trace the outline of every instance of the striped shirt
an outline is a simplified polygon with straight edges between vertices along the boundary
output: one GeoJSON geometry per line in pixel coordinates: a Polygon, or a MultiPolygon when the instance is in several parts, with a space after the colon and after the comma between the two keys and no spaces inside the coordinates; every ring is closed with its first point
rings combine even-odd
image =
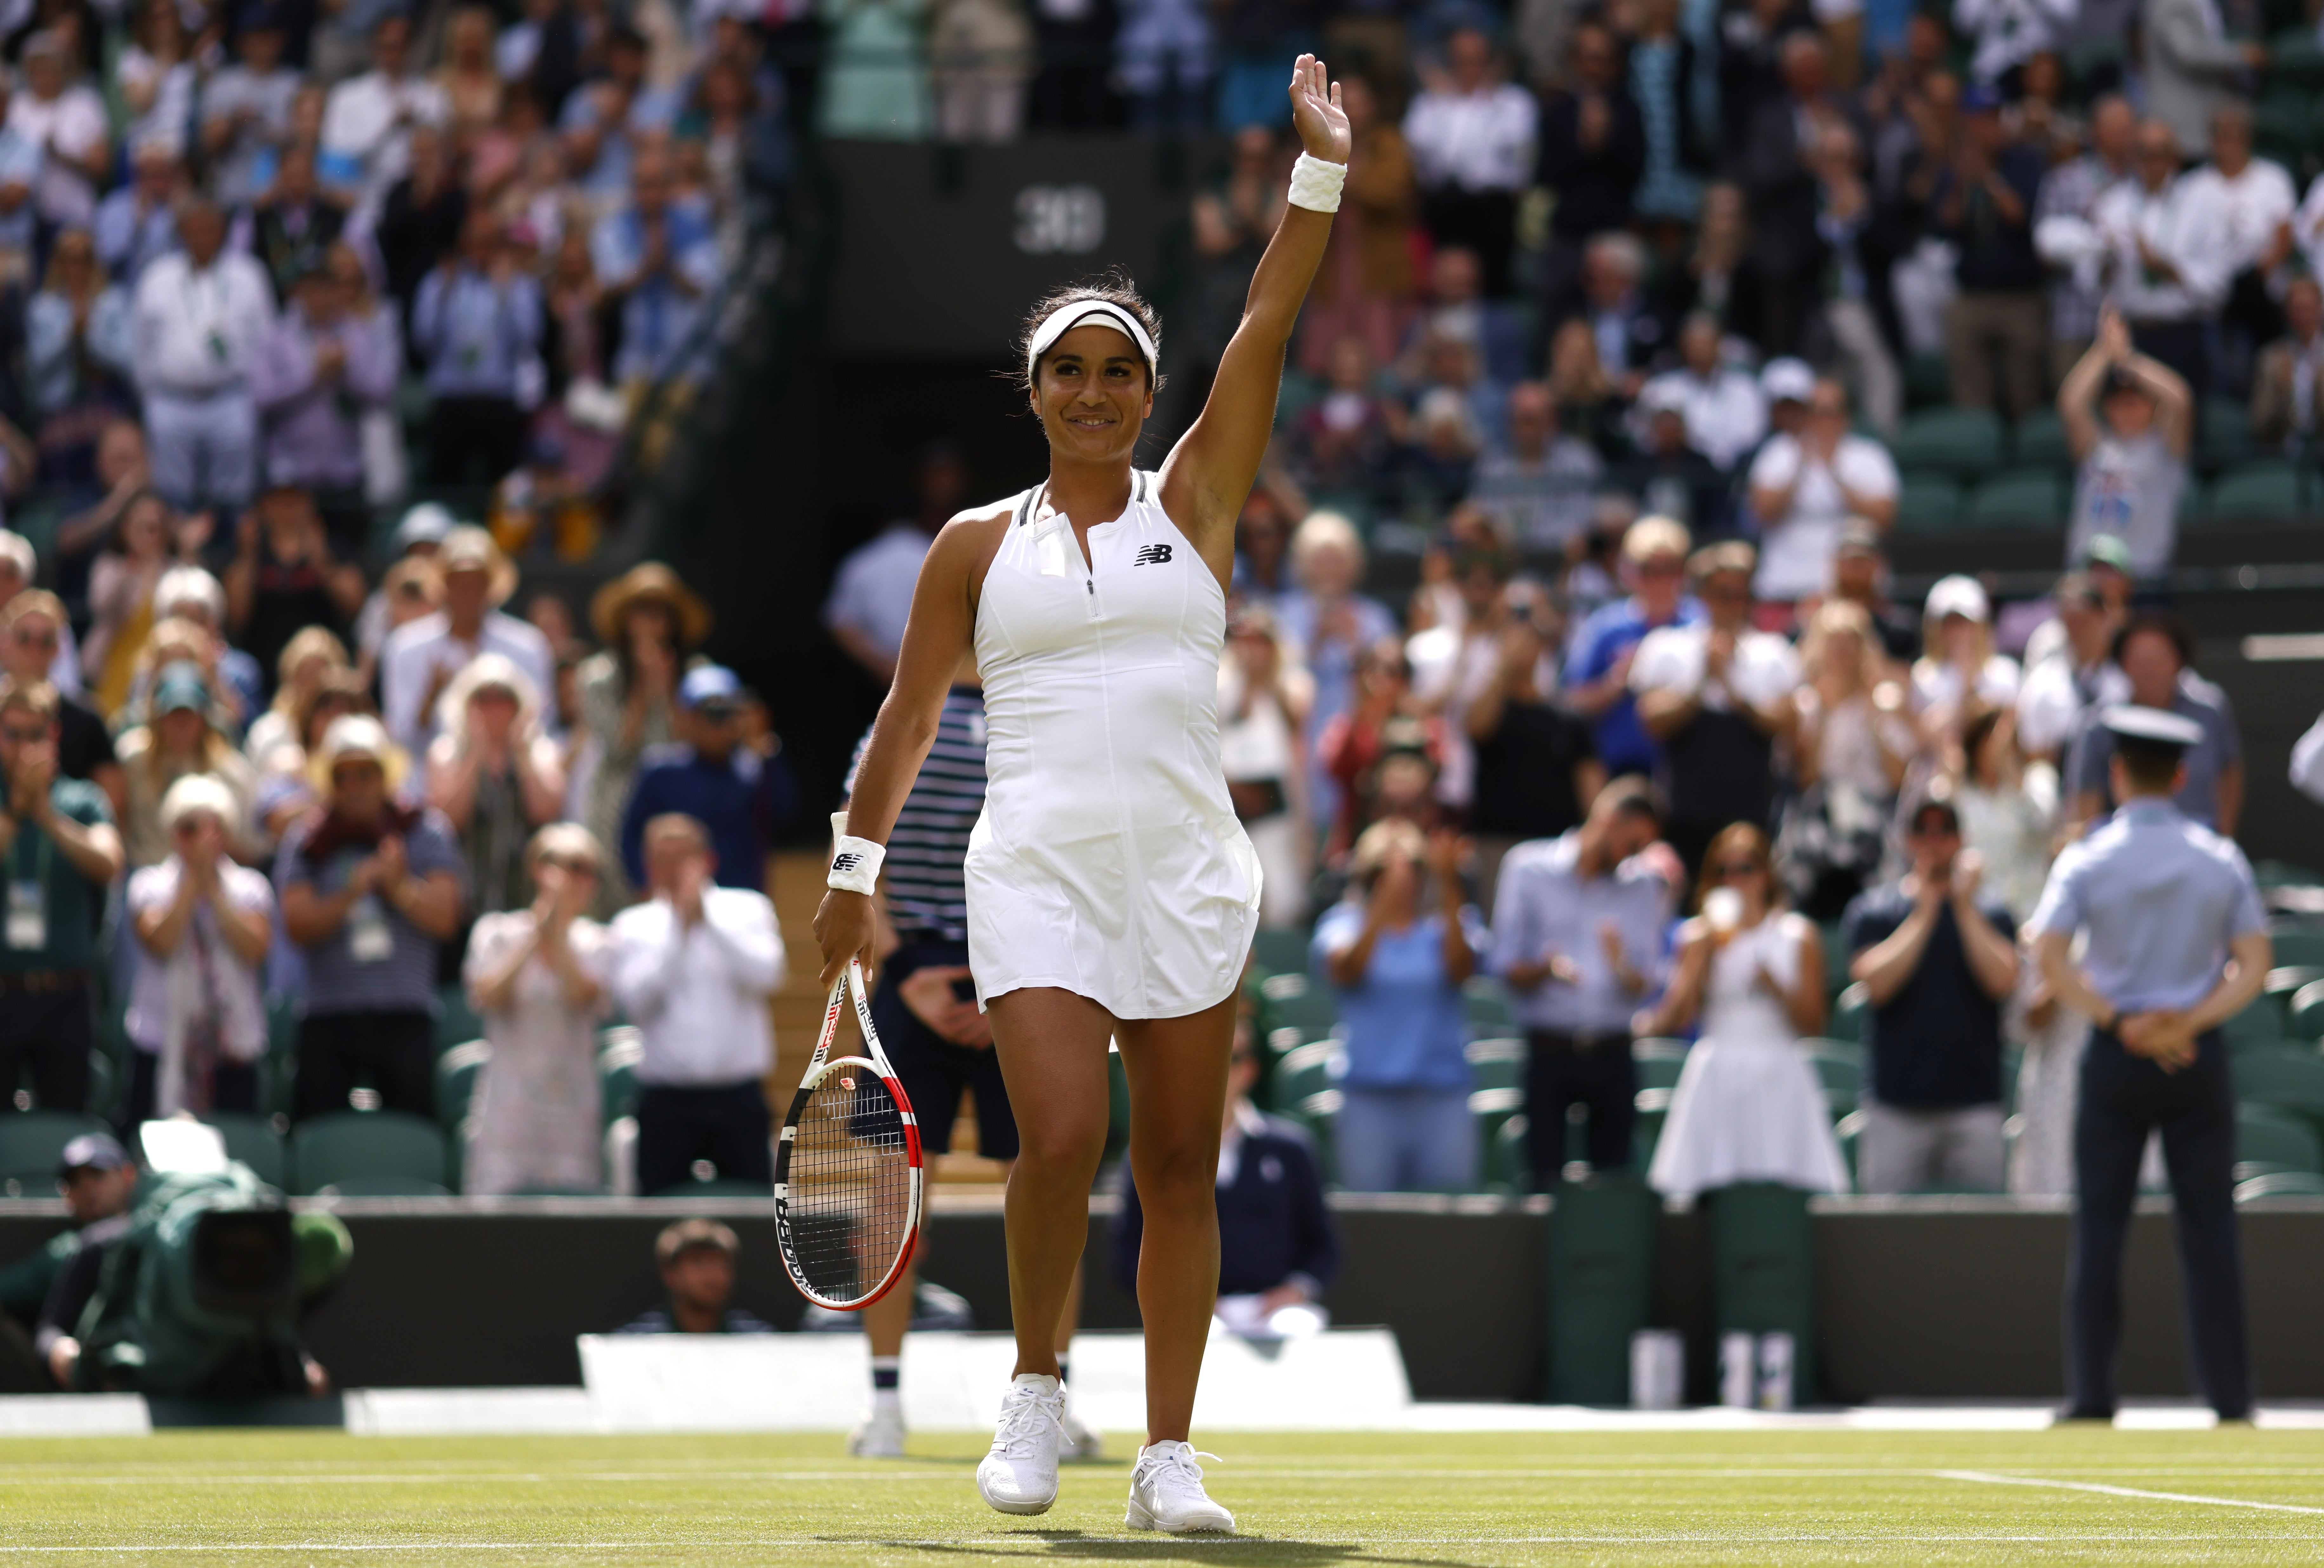
{"type": "MultiPolygon", "coordinates": [[[[964,942],[967,938],[964,862],[970,835],[982,810],[986,794],[986,723],[982,689],[956,686],[945,696],[934,742],[889,837],[883,872],[887,913],[900,940],[964,942]]],[[[856,747],[845,784],[851,793],[870,737],[868,731],[856,747]]]]}

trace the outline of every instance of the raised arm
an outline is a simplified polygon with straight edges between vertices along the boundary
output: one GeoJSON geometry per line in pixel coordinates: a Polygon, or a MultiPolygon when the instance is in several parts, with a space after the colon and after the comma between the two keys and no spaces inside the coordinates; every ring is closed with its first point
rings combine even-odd
{"type": "MultiPolygon", "coordinates": [[[[1204,409],[1160,469],[1162,505],[1223,582],[1231,570],[1233,529],[1271,438],[1286,349],[1330,236],[1333,215],[1293,204],[1286,212],[1256,271],[1240,323],[1224,353],[1204,409]]],[[[1289,88],[1296,128],[1309,157],[1345,166],[1352,140],[1337,85],[1330,82],[1323,62],[1303,53],[1289,88]]]]}
{"type": "MultiPolygon", "coordinates": [[[[1005,505],[956,517],[937,535],[921,566],[892,682],[873,724],[848,802],[848,835],[884,845],[936,736],[945,695],[963,668],[972,662],[976,595],[984,574],[1010,522],[1005,505]]],[[[826,890],[813,924],[822,956],[818,984],[827,988],[853,956],[876,959],[877,914],[870,895],[835,890],[826,890]]]]}

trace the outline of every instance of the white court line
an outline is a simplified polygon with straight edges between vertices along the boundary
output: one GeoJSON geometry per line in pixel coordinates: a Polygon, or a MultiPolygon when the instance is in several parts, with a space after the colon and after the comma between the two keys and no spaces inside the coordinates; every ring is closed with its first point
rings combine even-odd
{"type": "Polygon", "coordinates": [[[2319,1507],[2146,1490],[2097,1483],[2005,1475],[1974,1471],[1939,1470],[1928,1473],[1945,1479],[1981,1483],[2080,1491],[2135,1499],[2324,1516],[2324,1507],[2319,1507]]]}
{"type": "MultiPolygon", "coordinates": [[[[1224,1536],[1117,1537],[1075,1532],[1075,1539],[1115,1549],[1141,1547],[1177,1551],[1186,1547],[1476,1547],[1537,1545],[1632,1546],[1806,1545],[1993,1544],[2085,1545],[2248,1542],[2255,1537],[2243,1535],[2157,1535],[2148,1532],[2095,1534],[1793,1533],[1784,1535],[1694,1532],[1619,1535],[1435,1536],[1331,1537],[1250,1536],[1224,1536]]],[[[79,1545],[0,1545],[0,1555],[154,1554],[553,1552],[629,1553],[701,1549],[855,1549],[981,1548],[995,1555],[1049,1555],[1056,1542],[1038,1535],[1029,1539],[975,1536],[898,1538],[836,1536],[697,1540],[651,1539],[546,1541],[248,1542],[79,1545]]],[[[2316,1539],[2309,1536],[2275,1536],[2266,1539],[2316,1539]]]]}

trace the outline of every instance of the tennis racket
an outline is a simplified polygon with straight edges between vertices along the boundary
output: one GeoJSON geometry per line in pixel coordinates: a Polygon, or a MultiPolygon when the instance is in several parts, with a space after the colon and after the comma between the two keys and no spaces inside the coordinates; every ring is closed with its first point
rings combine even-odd
{"type": "Polygon", "coordinates": [[[877,1301],[900,1278],[916,1248],[923,1193],[923,1153],[916,1119],[873,1026],[860,961],[852,959],[831,992],[817,1046],[779,1136],[774,1186],[778,1238],[787,1268],[802,1294],[818,1305],[843,1311],[861,1310],[877,1301]],[[868,1056],[831,1057],[844,995],[851,995],[868,1056]]]}

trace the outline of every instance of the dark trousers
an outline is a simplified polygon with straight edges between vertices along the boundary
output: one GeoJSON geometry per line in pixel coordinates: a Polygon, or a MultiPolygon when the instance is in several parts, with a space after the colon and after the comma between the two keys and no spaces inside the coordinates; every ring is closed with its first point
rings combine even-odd
{"type": "Polygon", "coordinates": [[[2212,383],[2211,327],[2204,321],[2193,320],[2133,322],[2133,340],[2137,351],[2163,363],[2187,381],[2193,399],[2194,414],[2199,426],[2212,383]]]}
{"type": "MultiPolygon", "coordinates": [[[[210,1107],[217,1111],[255,1112],[258,1109],[259,1076],[257,1065],[218,1062],[212,1072],[210,1107]]],[[[155,1114],[159,1054],[134,1047],[131,1051],[131,1085],[124,1125],[130,1131],[155,1114]]]]}
{"type": "Polygon", "coordinates": [[[638,1191],[646,1195],[687,1186],[694,1179],[691,1167],[697,1159],[710,1162],[721,1180],[766,1184],[771,1191],[773,1171],[770,1116],[761,1083],[755,1078],[733,1084],[711,1086],[646,1085],[641,1092],[637,1111],[638,1132],[637,1158],[638,1191]]]}
{"type": "Polygon", "coordinates": [[[2174,1074],[2126,1051],[2115,1036],[2094,1030],[2081,1066],[2075,1141],[2078,1193],[2069,1287],[2069,1370],[2072,1407],[2078,1414],[2108,1415],[2116,1408],[2116,1364],[2121,1325],[2121,1268],[2144,1148],[2151,1129],[2159,1129],[2173,1194],[2185,1317],[2197,1383],[2220,1417],[2246,1416],[2250,1402],[2243,1287],[2232,1179],[2236,1139],[2236,1104],[2225,1042],[2217,1031],[2202,1036],[2196,1063],[2174,1074]]]}
{"type": "Polygon", "coordinates": [[[524,452],[526,416],[511,399],[476,396],[448,396],[435,400],[429,427],[429,483],[437,484],[495,484],[521,464],[524,452]],[[471,480],[471,465],[482,466],[480,477],[471,480]]]}
{"type": "Polygon", "coordinates": [[[34,1102],[38,1109],[78,1113],[85,1110],[89,1090],[89,1055],[93,1041],[91,999],[86,974],[59,979],[51,989],[28,990],[0,982],[0,1109],[6,1106],[30,1068],[34,1102]]]}
{"type": "Polygon", "coordinates": [[[1501,190],[1472,191],[1455,185],[1446,185],[1423,193],[1424,217],[1439,247],[1460,246],[1474,251],[1480,260],[1484,293],[1491,297],[1503,297],[1510,292],[1510,260],[1514,246],[1517,198],[1513,192],[1501,190]]]}
{"type": "Polygon", "coordinates": [[[426,1012],[380,1012],[311,1015],[301,1022],[298,1042],[295,1110],[298,1120],[348,1111],[350,1093],[365,1077],[381,1096],[383,1109],[428,1117],[434,1116],[434,1024],[426,1012]]]}
{"type": "Polygon", "coordinates": [[[1585,1041],[1554,1031],[1531,1030],[1527,1036],[1529,1047],[1526,1081],[1526,1141],[1534,1191],[1548,1191],[1564,1165],[1568,1108],[1578,1103],[1587,1108],[1586,1143],[1590,1165],[1599,1172],[1618,1172],[1629,1167],[1636,1111],[1637,1077],[1628,1034],[1595,1037],[1585,1041]]]}

